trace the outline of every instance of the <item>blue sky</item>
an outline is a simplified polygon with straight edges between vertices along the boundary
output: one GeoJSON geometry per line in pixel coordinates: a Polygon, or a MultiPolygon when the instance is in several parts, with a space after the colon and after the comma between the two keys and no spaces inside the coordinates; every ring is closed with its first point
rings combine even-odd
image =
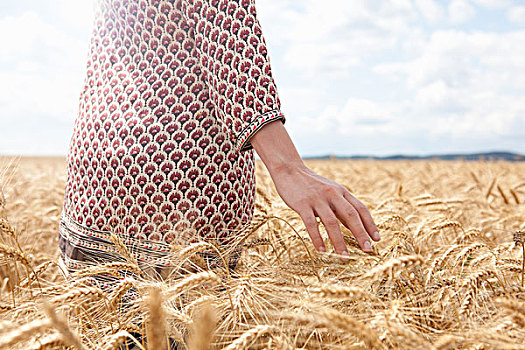
{"type": "MultiPolygon", "coordinates": [[[[525,153],[525,0],[382,0],[257,0],[258,13],[269,49],[275,79],[287,119],[286,126],[302,156],[329,154],[345,155],[356,154],[388,155],[401,153],[418,154],[504,150],[525,153]]],[[[23,154],[62,155],[66,153],[78,104],[78,98],[83,80],[93,13],[93,0],[19,0],[0,3],[0,154],[23,154]]]]}

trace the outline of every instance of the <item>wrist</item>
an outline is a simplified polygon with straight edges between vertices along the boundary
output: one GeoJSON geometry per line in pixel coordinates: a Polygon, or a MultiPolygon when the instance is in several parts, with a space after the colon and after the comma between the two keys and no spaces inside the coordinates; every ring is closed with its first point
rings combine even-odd
{"type": "MultiPolygon", "coordinates": [[[[282,175],[286,174],[289,175],[295,173],[302,170],[306,168],[306,166],[302,160],[302,159],[298,158],[298,159],[289,160],[283,159],[272,159],[265,163],[265,165],[271,175],[282,175]]],[[[280,157],[275,157],[278,158],[280,157]]]]}
{"type": "Polygon", "coordinates": [[[265,165],[269,172],[273,175],[284,173],[292,173],[297,170],[305,168],[304,163],[297,151],[283,124],[278,121],[272,121],[259,130],[251,139],[251,143],[265,165]]]}

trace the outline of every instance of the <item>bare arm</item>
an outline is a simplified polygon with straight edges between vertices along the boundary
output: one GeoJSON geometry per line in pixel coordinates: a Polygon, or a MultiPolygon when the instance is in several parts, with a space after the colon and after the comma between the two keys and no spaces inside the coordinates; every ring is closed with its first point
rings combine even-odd
{"type": "Polygon", "coordinates": [[[349,193],[346,188],[313,172],[304,165],[284,127],[285,118],[280,109],[280,103],[275,82],[272,76],[268,52],[260,24],[256,15],[255,0],[230,0],[227,11],[213,2],[203,1],[188,2],[184,12],[185,19],[189,26],[193,26],[195,33],[195,45],[200,57],[200,64],[207,78],[206,83],[211,95],[211,99],[218,108],[216,116],[230,129],[230,136],[239,151],[246,151],[254,147],[270,172],[279,194],[286,204],[300,215],[316,248],[321,251],[325,249],[315,217],[320,217],[327,230],[333,244],[339,254],[347,252],[340,228],[338,218],[351,230],[364,251],[371,251],[369,237],[380,239],[374,234],[376,227],[366,207],[349,193]]]}
{"type": "Polygon", "coordinates": [[[329,237],[337,252],[343,256],[343,260],[347,260],[348,253],[339,224],[339,220],[351,231],[364,251],[372,251],[370,238],[376,241],[380,240],[378,230],[366,206],[356,198],[343,186],[312,171],[304,164],[282,122],[272,121],[263,127],[252,136],[250,141],[256,151],[267,168],[279,194],[286,204],[292,209],[297,212],[302,219],[316,249],[321,252],[327,251],[320,235],[316,216],[320,218],[328,233],[329,237]]]}

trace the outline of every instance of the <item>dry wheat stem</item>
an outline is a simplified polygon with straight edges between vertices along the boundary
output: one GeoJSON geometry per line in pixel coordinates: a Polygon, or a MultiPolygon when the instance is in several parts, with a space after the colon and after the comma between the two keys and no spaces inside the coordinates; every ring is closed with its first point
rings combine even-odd
{"type": "Polygon", "coordinates": [[[148,315],[146,330],[147,343],[148,349],[166,349],[167,340],[166,327],[166,321],[165,312],[162,305],[163,301],[161,290],[156,287],[150,287],[147,299],[148,315]]]}
{"type": "Polygon", "coordinates": [[[29,257],[22,251],[17,248],[14,248],[1,243],[0,244],[0,254],[20,262],[24,265],[28,267],[31,267],[31,262],[29,257]]]}
{"type": "Polygon", "coordinates": [[[383,264],[374,268],[365,274],[362,278],[376,278],[383,275],[388,274],[390,280],[393,276],[393,272],[401,267],[405,267],[417,264],[419,265],[423,262],[423,258],[419,255],[410,255],[408,256],[402,256],[396,259],[391,259],[383,264]]]}
{"type": "Polygon", "coordinates": [[[110,240],[114,243],[117,248],[117,249],[121,256],[123,256],[128,263],[128,264],[136,266],[138,269],[138,263],[136,259],[129,251],[122,240],[117,234],[113,233],[110,236],[110,240]]]}
{"type": "Polygon", "coordinates": [[[37,339],[32,347],[29,348],[32,350],[37,350],[54,349],[58,347],[61,347],[65,345],[61,335],[59,333],[55,333],[50,335],[37,339]]]}
{"type": "Polygon", "coordinates": [[[205,283],[218,284],[222,281],[214,272],[208,271],[204,271],[196,273],[189,275],[191,276],[186,277],[172,287],[168,288],[164,293],[166,298],[170,299],[178,295],[184,291],[193,287],[204,284],[205,283]]]}
{"type": "Polygon", "coordinates": [[[13,345],[17,343],[25,340],[31,337],[36,333],[46,330],[50,327],[50,322],[46,319],[39,319],[19,326],[15,329],[10,331],[6,334],[0,335],[0,348],[4,348],[6,349],[13,345]]]}
{"type": "Polygon", "coordinates": [[[105,294],[99,288],[93,287],[78,287],[63,294],[57,296],[50,300],[54,304],[62,304],[60,303],[67,304],[72,303],[79,299],[88,299],[97,300],[105,298],[105,294]]]}
{"type": "Polygon", "coordinates": [[[265,334],[267,334],[276,330],[275,327],[268,325],[259,325],[245,332],[238,338],[229,345],[223,349],[226,350],[234,350],[247,349],[250,344],[258,338],[265,334]]]}
{"type": "Polygon", "coordinates": [[[113,334],[107,339],[102,348],[104,350],[116,350],[120,348],[121,344],[123,344],[126,339],[132,336],[131,335],[131,334],[125,330],[119,330],[117,333],[113,334]]]}
{"type": "Polygon", "coordinates": [[[49,320],[50,326],[56,329],[60,333],[65,344],[72,346],[79,350],[83,350],[84,348],[81,341],[75,331],[70,328],[66,320],[61,316],[57,315],[53,307],[50,304],[46,303],[44,305],[44,311],[49,320]]]}
{"type": "Polygon", "coordinates": [[[216,328],[216,312],[214,308],[210,303],[202,305],[194,320],[188,342],[188,350],[208,350],[210,348],[216,328]]]}
{"type": "Polygon", "coordinates": [[[345,299],[368,299],[377,300],[377,298],[369,292],[367,292],[361,288],[357,287],[353,287],[340,285],[328,285],[315,288],[309,288],[308,291],[309,293],[318,294],[324,298],[345,299]]]}

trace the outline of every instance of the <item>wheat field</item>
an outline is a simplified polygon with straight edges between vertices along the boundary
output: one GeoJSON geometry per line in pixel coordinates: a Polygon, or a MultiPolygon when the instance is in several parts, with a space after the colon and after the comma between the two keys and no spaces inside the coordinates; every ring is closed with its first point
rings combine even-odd
{"type": "Polygon", "coordinates": [[[24,158],[2,157],[0,166],[0,349],[117,349],[121,348],[162,349],[170,338],[184,349],[525,349],[525,294],[523,268],[525,217],[525,162],[481,161],[352,161],[334,160],[305,162],[316,172],[346,186],[368,206],[382,236],[370,255],[359,250],[350,232],[343,227],[351,257],[346,263],[336,257],[323,230],[328,253],[321,255],[316,252],[297,214],[286,206],[278,195],[263,164],[258,161],[256,211],[251,225],[238,235],[247,245],[235,274],[228,274],[225,269],[205,270],[197,253],[220,249],[209,242],[200,242],[187,247],[173,247],[172,258],[176,266],[198,266],[192,273],[173,274],[167,281],[157,281],[141,273],[130,258],[127,263],[100,266],[66,280],[56,263],[58,227],[65,181],[65,162],[63,158],[24,158]],[[91,274],[107,274],[121,278],[114,290],[107,294],[91,283],[91,274]],[[131,339],[131,345],[122,345],[126,339],[131,339]]]}

